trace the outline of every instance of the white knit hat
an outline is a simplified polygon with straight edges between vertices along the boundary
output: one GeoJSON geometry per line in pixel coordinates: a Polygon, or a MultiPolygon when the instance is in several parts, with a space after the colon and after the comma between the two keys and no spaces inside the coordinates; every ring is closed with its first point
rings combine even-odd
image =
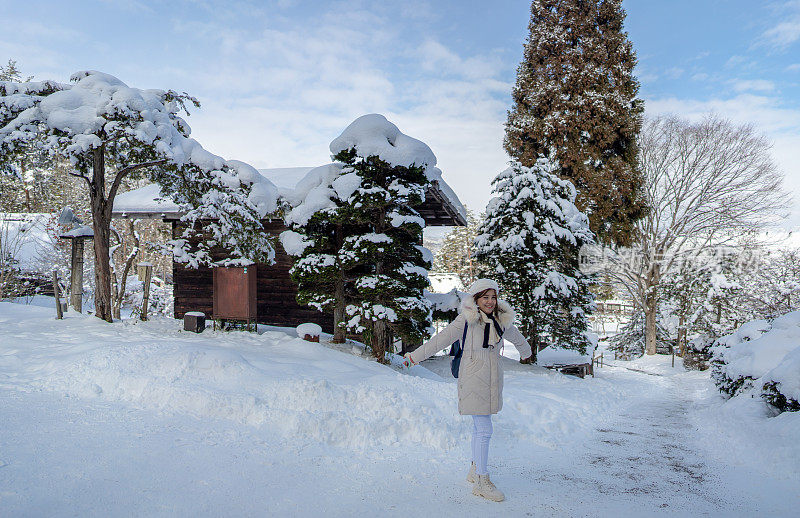
{"type": "Polygon", "coordinates": [[[471,284],[467,290],[470,295],[475,295],[485,290],[490,289],[495,290],[496,294],[499,294],[499,288],[497,283],[493,280],[485,278],[481,278],[483,279],[478,279],[471,284]]]}

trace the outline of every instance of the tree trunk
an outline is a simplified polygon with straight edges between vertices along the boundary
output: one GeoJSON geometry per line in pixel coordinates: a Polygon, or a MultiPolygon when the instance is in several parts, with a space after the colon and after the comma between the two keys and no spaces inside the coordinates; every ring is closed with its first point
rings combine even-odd
{"type": "Polygon", "coordinates": [[[390,335],[386,320],[379,320],[373,324],[372,343],[373,352],[378,362],[381,363],[388,364],[389,363],[385,356],[386,353],[389,348],[390,335]]]}
{"type": "Polygon", "coordinates": [[[684,314],[681,314],[679,318],[678,335],[678,347],[679,349],[678,356],[684,357],[686,353],[687,332],[686,325],[686,318],[684,314]]]}
{"type": "Polygon", "coordinates": [[[95,316],[113,323],[111,297],[110,240],[111,206],[106,199],[105,186],[105,174],[104,147],[93,150],[93,175],[90,187],[90,203],[92,212],[94,236],[95,282],[95,316]]]}
{"type": "Polygon", "coordinates": [[[340,271],[338,280],[337,278],[335,289],[335,303],[333,315],[334,323],[334,331],[332,341],[332,343],[344,343],[346,340],[346,328],[339,324],[345,322],[345,306],[346,306],[344,298],[344,281],[342,273],[340,271]]]}
{"type": "MultiPolygon", "coordinates": [[[[373,324],[373,332],[371,337],[373,352],[378,362],[388,364],[385,354],[389,349],[390,341],[390,334],[387,321],[382,319],[377,321],[373,324]]],[[[375,225],[375,232],[379,233],[384,231],[385,214],[379,213],[377,221],[375,225]]],[[[381,276],[384,272],[384,263],[380,258],[376,262],[376,268],[375,272],[376,276],[381,276]]]]}
{"type": "Polygon", "coordinates": [[[651,355],[656,354],[657,330],[657,304],[654,290],[651,288],[645,298],[645,332],[646,354],[651,355]]]}
{"type": "Polygon", "coordinates": [[[644,304],[645,320],[645,332],[646,354],[651,355],[656,354],[657,338],[658,297],[658,289],[660,281],[660,267],[659,262],[663,257],[662,253],[656,252],[654,259],[654,263],[651,267],[647,277],[647,284],[645,290],[644,304]]]}
{"type": "MultiPolygon", "coordinates": [[[[332,343],[344,343],[346,340],[346,328],[339,324],[345,322],[345,309],[346,305],[344,283],[344,273],[340,267],[335,286],[335,303],[333,315],[334,321],[334,331],[332,343]]],[[[336,229],[336,249],[340,250],[344,241],[344,232],[341,224],[337,224],[336,229]]]]}

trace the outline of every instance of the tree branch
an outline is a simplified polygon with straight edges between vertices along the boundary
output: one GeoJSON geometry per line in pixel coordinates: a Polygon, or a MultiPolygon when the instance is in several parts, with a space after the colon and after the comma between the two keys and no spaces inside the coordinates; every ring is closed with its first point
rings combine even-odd
{"type": "Polygon", "coordinates": [[[167,159],[159,159],[161,160],[156,160],[133,165],[127,166],[117,172],[108,194],[107,200],[109,201],[109,205],[113,205],[113,200],[120,185],[124,177],[135,170],[158,165],[165,163],[167,159]]]}

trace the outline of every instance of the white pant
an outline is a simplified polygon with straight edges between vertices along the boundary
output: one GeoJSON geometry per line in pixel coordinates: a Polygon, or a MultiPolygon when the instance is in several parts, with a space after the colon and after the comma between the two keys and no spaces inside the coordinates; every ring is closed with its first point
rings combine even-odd
{"type": "Polygon", "coordinates": [[[482,475],[488,474],[487,468],[489,443],[493,430],[491,419],[491,415],[473,415],[472,458],[476,466],[476,470],[477,474],[482,475]]]}

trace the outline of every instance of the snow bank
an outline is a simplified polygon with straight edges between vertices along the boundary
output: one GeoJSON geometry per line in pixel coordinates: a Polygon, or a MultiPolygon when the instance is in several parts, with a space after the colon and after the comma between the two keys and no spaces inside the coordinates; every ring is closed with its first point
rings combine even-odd
{"type": "MultiPolygon", "coordinates": [[[[764,404],[760,398],[757,390],[746,391],[738,396],[724,401],[720,400],[719,393],[713,385],[709,384],[706,404],[695,412],[694,426],[697,431],[694,436],[700,443],[727,463],[748,466],[767,471],[771,476],[796,481],[800,479],[800,412],[784,412],[778,415],[770,406],[764,404]]],[[[686,375],[700,377],[705,375],[696,371],[686,375]]]]}
{"type": "Polygon", "coordinates": [[[791,399],[788,406],[796,408],[800,399],[800,310],[782,315],[771,322],[759,320],[746,323],[735,332],[719,339],[712,349],[713,376],[720,390],[731,396],[742,394],[750,395],[750,388],[759,391],[772,403],[783,409],[786,402],[776,402],[770,395],[791,399]]]}
{"type": "MultiPolygon", "coordinates": [[[[458,414],[455,379],[440,377],[417,365],[409,375],[357,356],[305,341],[281,331],[269,330],[260,335],[242,332],[215,332],[209,329],[200,334],[182,332],[178,321],[160,318],[109,325],[91,317],[67,313],[63,321],[54,321],[52,309],[0,303],[0,387],[22,390],[46,390],[89,400],[114,401],[147,409],[205,419],[225,419],[260,428],[277,437],[298,444],[313,442],[362,451],[383,447],[406,447],[410,444],[442,450],[461,449],[468,441],[472,422],[458,414]]],[[[538,370],[507,372],[505,408],[497,419],[496,441],[550,448],[589,431],[624,400],[611,383],[601,380],[580,380],[538,370]]]]}

